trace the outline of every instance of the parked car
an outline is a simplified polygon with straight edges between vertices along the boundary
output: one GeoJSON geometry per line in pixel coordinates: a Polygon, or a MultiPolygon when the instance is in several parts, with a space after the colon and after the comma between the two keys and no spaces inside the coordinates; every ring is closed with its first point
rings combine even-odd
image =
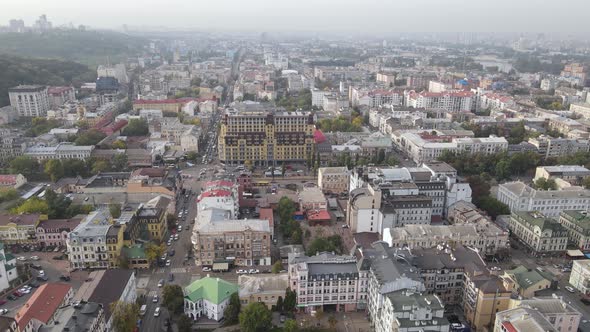
{"type": "Polygon", "coordinates": [[[0,315],[4,315],[8,313],[8,311],[10,310],[6,309],[2,308],[4,309],[0,309],[0,315]]]}
{"type": "Polygon", "coordinates": [[[18,261],[26,261],[27,259],[27,258],[23,256],[20,256],[16,258],[18,261]]]}
{"type": "Polygon", "coordinates": [[[31,256],[30,258],[31,260],[35,260],[36,261],[40,259],[38,256],[31,256]]]}
{"type": "Polygon", "coordinates": [[[573,287],[569,286],[565,286],[565,289],[571,293],[575,293],[575,289],[573,287]]]}
{"type": "Polygon", "coordinates": [[[0,300],[0,306],[5,304],[8,302],[5,300],[0,300]]]}
{"type": "Polygon", "coordinates": [[[211,270],[211,268],[210,267],[206,267],[206,266],[202,268],[202,271],[205,272],[210,272],[211,270]]]}
{"type": "Polygon", "coordinates": [[[17,299],[17,297],[13,295],[9,295],[8,294],[7,299],[13,301],[17,299]]]}
{"type": "Polygon", "coordinates": [[[154,295],[153,298],[152,302],[155,303],[157,303],[159,300],[158,295],[154,295]]]}
{"type": "Polygon", "coordinates": [[[169,258],[167,261],[166,259],[166,264],[165,264],[167,267],[171,265],[171,262],[169,258]]]}
{"type": "Polygon", "coordinates": [[[31,286],[30,287],[34,288],[38,288],[40,286],[39,283],[35,282],[37,281],[33,281],[27,285],[31,286]]]}
{"type": "Polygon", "coordinates": [[[170,257],[174,256],[175,254],[175,249],[171,249],[168,254],[170,257]]]}
{"type": "Polygon", "coordinates": [[[164,280],[162,279],[160,279],[157,286],[159,287],[163,287],[164,283],[164,280]]]}
{"type": "Polygon", "coordinates": [[[60,280],[65,281],[70,281],[71,279],[71,277],[66,275],[61,275],[60,278],[60,280]]]}
{"type": "Polygon", "coordinates": [[[45,272],[43,270],[39,270],[38,272],[39,276],[45,276],[45,272]]]}
{"type": "Polygon", "coordinates": [[[169,282],[173,282],[174,281],[174,277],[173,273],[170,273],[168,276],[168,280],[169,282]]]}
{"type": "Polygon", "coordinates": [[[32,263],[31,268],[38,270],[42,269],[42,266],[38,264],[34,263],[36,264],[33,264],[32,263]]]}
{"type": "Polygon", "coordinates": [[[581,302],[586,305],[590,305],[590,299],[586,298],[582,298],[581,301],[581,302]]]}
{"type": "Polygon", "coordinates": [[[49,279],[48,277],[44,275],[39,275],[41,276],[37,276],[37,280],[40,281],[48,281],[49,279]]]}
{"type": "Polygon", "coordinates": [[[255,274],[259,273],[259,270],[257,269],[251,269],[247,272],[250,274],[255,274]]]}
{"type": "Polygon", "coordinates": [[[17,297],[22,297],[24,294],[17,290],[18,291],[16,291],[11,294],[17,297]]]}
{"type": "Polygon", "coordinates": [[[246,270],[240,269],[235,272],[238,274],[246,274],[249,272],[246,270]]]}

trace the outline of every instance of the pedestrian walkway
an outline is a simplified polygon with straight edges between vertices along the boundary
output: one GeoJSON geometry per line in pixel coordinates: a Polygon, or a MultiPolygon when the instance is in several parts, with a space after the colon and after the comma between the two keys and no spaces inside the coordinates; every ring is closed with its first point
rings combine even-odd
{"type": "Polygon", "coordinates": [[[158,294],[158,291],[157,290],[153,290],[149,292],[148,295],[148,299],[152,299],[154,296],[158,294]]]}
{"type": "Polygon", "coordinates": [[[172,268],[171,271],[173,273],[183,273],[190,272],[186,270],[188,269],[181,267],[177,267],[179,268],[172,268]]]}

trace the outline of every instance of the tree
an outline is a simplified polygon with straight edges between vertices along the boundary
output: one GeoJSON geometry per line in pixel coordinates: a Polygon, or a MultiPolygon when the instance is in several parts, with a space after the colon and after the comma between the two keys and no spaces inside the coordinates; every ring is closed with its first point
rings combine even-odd
{"type": "Polygon", "coordinates": [[[102,133],[102,132],[95,129],[91,129],[79,135],[74,142],[75,145],[95,145],[97,144],[106,137],[106,134],[102,133]]]}
{"type": "Polygon", "coordinates": [[[116,332],[132,332],[136,327],[137,321],[139,317],[139,308],[137,304],[133,303],[129,303],[121,301],[117,301],[110,304],[111,315],[113,322],[113,327],[116,332]]]}
{"type": "Polygon", "coordinates": [[[182,314],[178,319],[177,323],[178,331],[181,332],[188,332],[192,331],[192,325],[193,323],[189,316],[182,314]]]}
{"type": "Polygon", "coordinates": [[[279,260],[275,262],[272,267],[272,273],[278,274],[281,270],[283,270],[283,266],[281,261],[279,260]]]}
{"type": "Polygon", "coordinates": [[[509,162],[505,160],[500,160],[496,165],[495,169],[496,179],[501,180],[509,178],[511,174],[510,169],[510,164],[509,162]]]}
{"type": "Polygon", "coordinates": [[[318,327],[320,325],[323,318],[324,318],[324,313],[322,309],[316,311],[314,319],[315,318],[317,322],[318,327]]]}
{"type": "Polygon", "coordinates": [[[279,218],[281,223],[285,223],[293,219],[293,214],[295,211],[295,206],[293,201],[288,198],[289,197],[283,196],[279,201],[278,206],[278,210],[279,218]]]}
{"type": "Polygon", "coordinates": [[[308,247],[307,254],[309,256],[313,256],[319,252],[331,252],[333,251],[339,254],[342,252],[342,238],[338,235],[333,235],[326,238],[315,238],[308,247]]]}
{"type": "Polygon", "coordinates": [[[555,190],[557,189],[557,185],[555,181],[556,180],[551,179],[539,178],[534,182],[534,187],[539,190],[555,190]]]}
{"type": "Polygon", "coordinates": [[[590,177],[586,177],[582,182],[583,187],[587,189],[590,189],[590,177]]]}
{"type": "Polygon", "coordinates": [[[19,196],[17,190],[13,188],[0,188],[0,203],[17,199],[19,196]]]}
{"type": "Polygon", "coordinates": [[[128,169],[128,158],[127,154],[117,154],[113,157],[112,162],[112,167],[113,171],[115,171],[119,172],[124,171],[128,169]]]}
{"type": "Polygon", "coordinates": [[[179,285],[170,284],[164,286],[162,294],[163,294],[163,303],[162,301],[163,306],[167,308],[171,313],[177,314],[181,314],[183,311],[184,301],[184,297],[182,289],[179,285]]]}
{"type": "Polygon", "coordinates": [[[284,162],[281,166],[281,172],[283,177],[285,176],[286,170],[286,166],[284,162]]]}
{"type": "Polygon", "coordinates": [[[241,308],[241,304],[238,293],[236,292],[231,295],[228,306],[225,309],[224,313],[224,317],[226,321],[226,325],[232,325],[238,323],[239,319],[239,316],[241,308]]]}
{"type": "Polygon", "coordinates": [[[51,181],[55,182],[64,176],[64,169],[62,164],[60,160],[58,159],[52,159],[47,161],[46,162],[44,168],[45,173],[51,178],[51,181]]]}
{"type": "Polygon", "coordinates": [[[476,204],[479,208],[483,210],[494,219],[499,215],[503,215],[510,214],[510,208],[505,204],[490,196],[486,196],[481,198],[480,198],[476,204]]]}
{"type": "Polygon", "coordinates": [[[46,201],[36,197],[34,197],[29,199],[24,202],[19,206],[12,209],[11,212],[15,214],[28,214],[33,213],[48,214],[49,209],[48,205],[46,201]]]}
{"type": "Polygon", "coordinates": [[[117,258],[118,267],[122,269],[128,269],[129,267],[129,262],[127,258],[123,255],[119,255],[117,258]]]}
{"type": "Polygon", "coordinates": [[[145,248],[145,253],[148,260],[150,264],[153,264],[158,258],[162,256],[165,251],[165,248],[163,244],[159,245],[157,245],[153,243],[148,243],[145,248]]]}
{"type": "Polygon", "coordinates": [[[58,194],[54,192],[54,191],[50,189],[45,189],[45,200],[48,206],[48,217],[51,219],[59,219],[73,217],[67,213],[69,208],[71,204],[71,200],[62,194],[58,194]]]}
{"type": "Polygon", "coordinates": [[[97,174],[108,170],[110,168],[110,164],[107,161],[103,160],[99,160],[95,162],[92,167],[92,172],[93,174],[97,174]]]}
{"type": "Polygon", "coordinates": [[[297,322],[293,319],[287,319],[284,324],[283,330],[286,332],[294,332],[298,331],[298,327],[297,322]]]}
{"type": "Polygon", "coordinates": [[[122,134],[125,136],[144,136],[148,134],[149,134],[149,130],[147,122],[145,119],[131,119],[122,134]]]}
{"type": "Polygon", "coordinates": [[[64,177],[75,177],[80,176],[85,177],[89,175],[90,173],[88,170],[86,163],[82,160],[78,159],[62,159],[61,162],[63,167],[64,177]]]}
{"type": "Polygon", "coordinates": [[[23,174],[24,176],[28,178],[35,174],[39,173],[39,164],[36,159],[31,157],[25,156],[19,156],[15,158],[10,162],[10,167],[11,173],[19,174],[23,174]]]}
{"type": "Polygon", "coordinates": [[[385,153],[384,149],[379,149],[377,161],[377,164],[382,164],[384,162],[385,158],[385,153]]]}
{"type": "Polygon", "coordinates": [[[284,306],[283,302],[283,298],[282,296],[278,296],[280,297],[277,299],[277,303],[275,307],[278,312],[283,312],[283,308],[284,306]]]}
{"type": "Polygon", "coordinates": [[[117,140],[112,143],[112,148],[115,149],[126,149],[126,143],[124,141],[120,140],[117,140]]]}
{"type": "Polygon", "coordinates": [[[265,332],[270,330],[272,326],[272,315],[264,303],[260,302],[254,302],[247,305],[244,309],[239,315],[240,330],[243,332],[265,332]]]}
{"type": "Polygon", "coordinates": [[[295,310],[297,303],[296,292],[291,290],[292,289],[288,288],[286,289],[285,298],[283,304],[283,308],[285,312],[291,312],[295,310]]]}
{"type": "Polygon", "coordinates": [[[109,210],[112,217],[116,219],[120,217],[121,213],[121,207],[122,207],[120,203],[116,203],[114,204],[110,204],[109,206],[109,210]]]}
{"type": "Polygon", "coordinates": [[[337,322],[338,322],[335,316],[334,315],[330,315],[329,319],[328,317],[328,322],[330,326],[331,329],[335,329],[336,327],[337,322]]]}
{"type": "Polygon", "coordinates": [[[187,159],[194,162],[195,161],[198,159],[198,155],[197,152],[193,151],[189,151],[191,152],[188,152],[186,158],[187,156],[187,159]]]}

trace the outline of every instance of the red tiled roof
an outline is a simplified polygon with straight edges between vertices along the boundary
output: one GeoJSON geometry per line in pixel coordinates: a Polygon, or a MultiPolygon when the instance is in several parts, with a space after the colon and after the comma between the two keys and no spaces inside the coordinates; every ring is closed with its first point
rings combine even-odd
{"type": "Polygon", "coordinates": [[[269,221],[269,226],[273,227],[274,223],[274,221],[273,210],[270,208],[260,208],[259,213],[260,216],[259,217],[260,219],[264,219],[269,221]]]}
{"type": "Polygon", "coordinates": [[[503,321],[502,324],[507,332],[518,332],[518,330],[508,321],[503,321]]]}
{"type": "Polygon", "coordinates": [[[16,183],[16,179],[17,175],[0,175],[0,184],[14,184],[16,183]]]}
{"type": "Polygon", "coordinates": [[[327,220],[331,220],[331,217],[328,211],[324,210],[319,210],[317,211],[311,210],[307,212],[307,219],[311,221],[327,220]]]}
{"type": "Polygon", "coordinates": [[[235,183],[230,181],[222,180],[219,180],[215,181],[207,181],[205,187],[234,187],[235,183]]]}
{"type": "Polygon", "coordinates": [[[66,296],[71,288],[70,285],[62,283],[47,283],[38,288],[29,299],[16,314],[15,319],[21,331],[24,331],[26,326],[30,320],[34,318],[46,324],[47,324],[66,296]]]}
{"type": "Polygon", "coordinates": [[[62,93],[71,89],[71,87],[61,86],[53,86],[48,88],[48,94],[58,94],[62,93]]]}
{"type": "Polygon", "coordinates": [[[224,197],[231,196],[231,192],[226,190],[210,190],[203,193],[198,197],[197,202],[199,202],[202,198],[211,197],[224,197]]]}

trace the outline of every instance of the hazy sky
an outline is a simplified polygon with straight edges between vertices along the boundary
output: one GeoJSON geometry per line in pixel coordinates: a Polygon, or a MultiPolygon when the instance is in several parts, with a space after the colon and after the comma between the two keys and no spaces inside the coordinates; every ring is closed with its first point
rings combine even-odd
{"type": "Polygon", "coordinates": [[[124,24],[132,26],[165,26],[173,28],[274,31],[318,31],[407,32],[457,31],[492,32],[590,32],[590,20],[586,19],[590,11],[590,0],[212,0],[0,0],[0,24],[5,26],[10,18],[23,18],[27,26],[31,25],[38,16],[44,13],[56,25],[69,23],[89,25],[95,27],[119,28],[124,24]]]}

